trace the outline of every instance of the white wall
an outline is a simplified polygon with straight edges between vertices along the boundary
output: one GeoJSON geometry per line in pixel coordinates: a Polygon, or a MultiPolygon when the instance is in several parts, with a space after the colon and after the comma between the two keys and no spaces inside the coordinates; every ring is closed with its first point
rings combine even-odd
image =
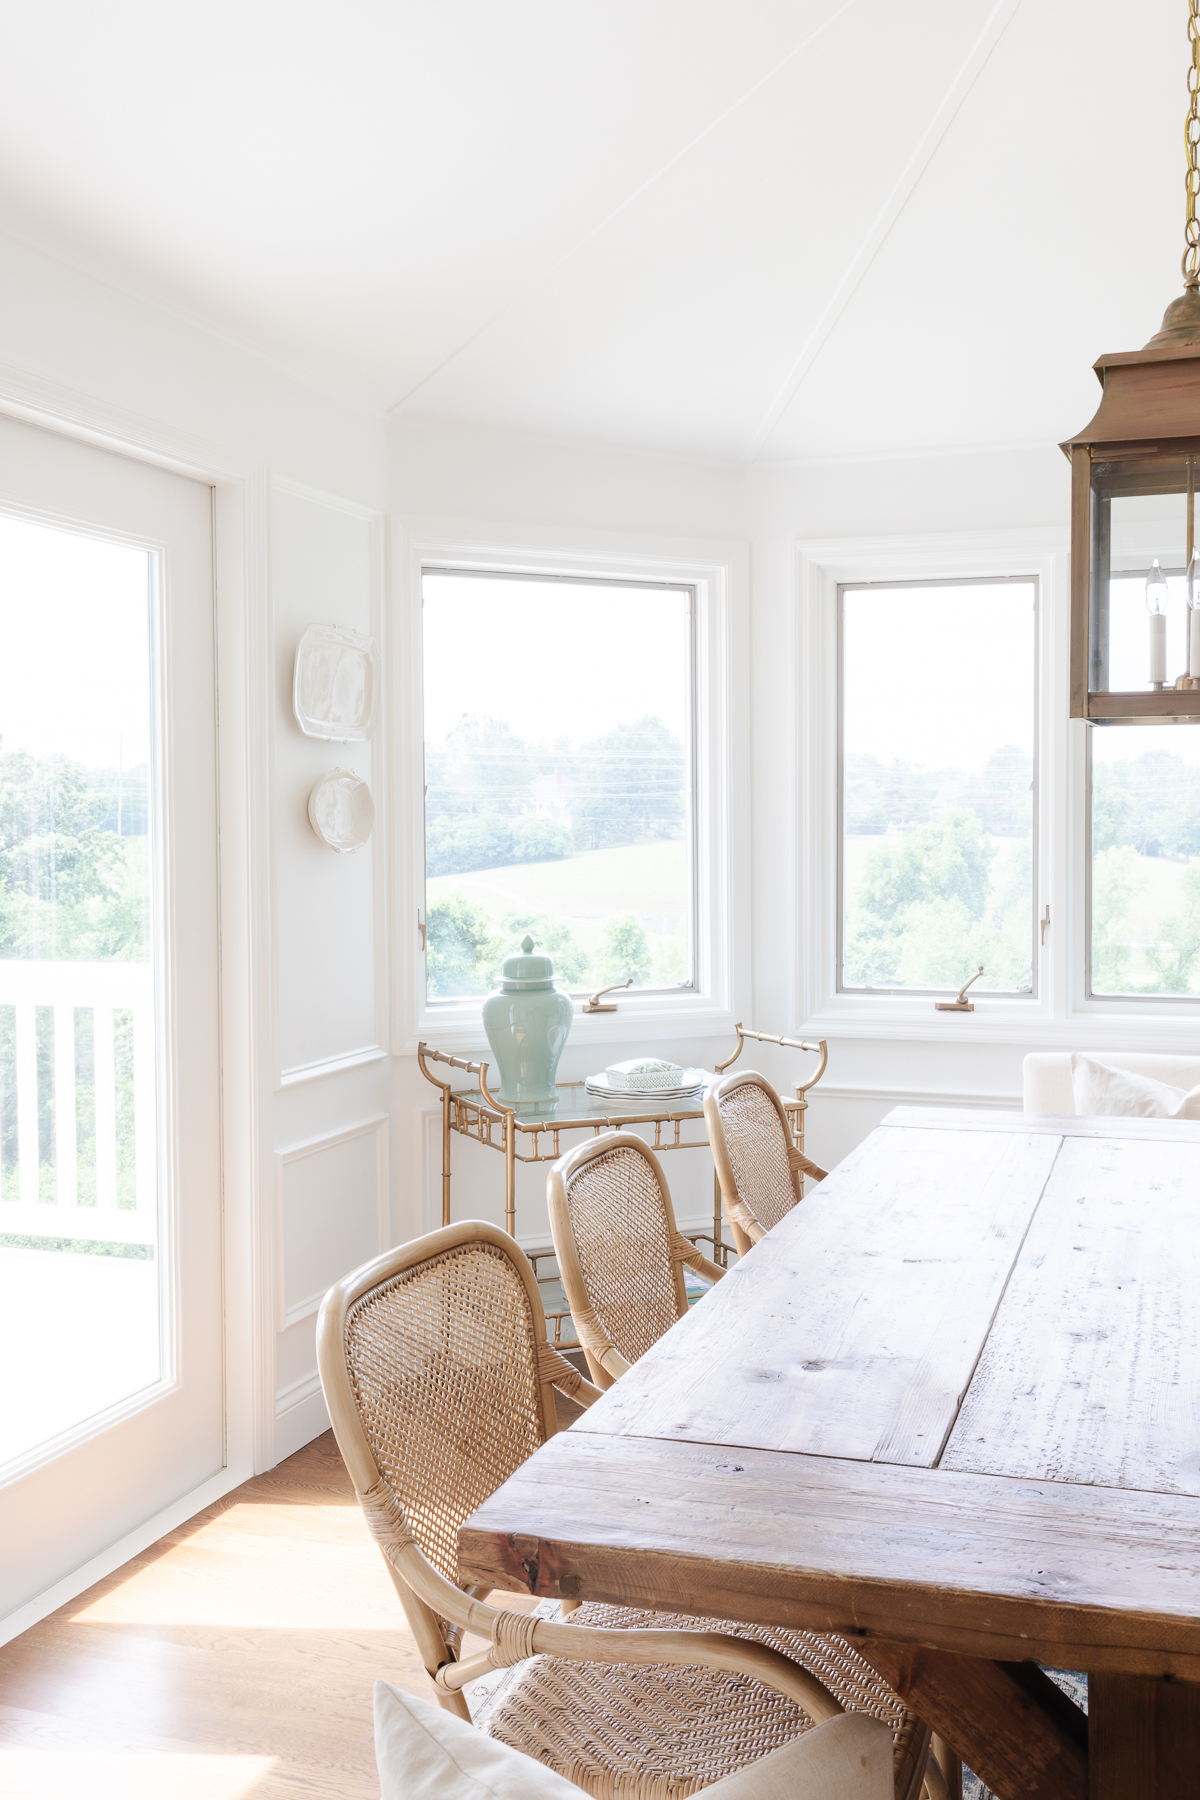
{"type": "Polygon", "coordinates": [[[263,905],[265,984],[250,1003],[266,1012],[260,1101],[271,1139],[264,1153],[262,1233],[248,1256],[264,1261],[258,1290],[264,1302],[255,1368],[235,1371],[234,1380],[259,1385],[258,1459],[264,1466],[306,1441],[326,1422],[315,1373],[313,1310],[304,1303],[388,1236],[385,896],[386,828],[361,856],[341,859],[316,843],[304,813],[308,791],[321,769],[351,762],[378,783],[381,819],[386,824],[384,734],[355,754],[303,738],[290,714],[291,662],[300,631],[315,619],[379,630],[384,624],[382,519],[386,501],[387,435],[381,419],[162,308],[19,244],[0,238],[0,384],[7,406],[25,406],[197,469],[248,467],[263,510],[256,565],[247,571],[254,627],[263,629],[266,656],[254,705],[268,720],[268,777],[258,801],[257,830],[269,837],[270,892],[263,905]]]}

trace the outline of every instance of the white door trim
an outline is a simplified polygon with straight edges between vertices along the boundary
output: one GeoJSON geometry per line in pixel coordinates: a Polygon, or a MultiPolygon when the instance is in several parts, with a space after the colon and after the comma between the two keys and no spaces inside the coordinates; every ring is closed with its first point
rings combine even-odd
{"type": "Polygon", "coordinates": [[[0,412],[203,482],[214,489],[214,563],[217,690],[220,698],[217,737],[222,1181],[224,1228],[226,1450],[223,1470],[0,1622],[0,1644],[33,1625],[190,1516],[275,1461],[274,1236],[270,1118],[274,1000],[271,957],[270,640],[268,470],[258,461],[89,395],[0,363],[0,412]]]}

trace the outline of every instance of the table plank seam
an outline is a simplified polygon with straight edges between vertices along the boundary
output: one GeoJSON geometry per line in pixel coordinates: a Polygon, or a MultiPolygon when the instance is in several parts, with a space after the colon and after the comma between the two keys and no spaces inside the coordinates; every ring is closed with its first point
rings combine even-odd
{"type": "Polygon", "coordinates": [[[985,1351],[988,1341],[1021,1258],[1028,1238],[1061,1155],[1065,1139],[1060,1137],[1035,1204],[1030,1210],[1020,1241],[1013,1255],[1001,1289],[989,1317],[986,1330],[982,1333],[969,1376],[964,1384],[952,1417],[948,1421],[931,1466],[935,1469],[939,1467],[951,1435],[958,1420],[985,1351]]]}

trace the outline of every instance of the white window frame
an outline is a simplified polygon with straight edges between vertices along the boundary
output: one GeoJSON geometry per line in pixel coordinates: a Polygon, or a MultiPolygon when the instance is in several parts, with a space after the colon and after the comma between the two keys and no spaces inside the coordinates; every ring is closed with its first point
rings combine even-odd
{"type": "Polygon", "coordinates": [[[513,576],[531,574],[677,584],[695,591],[695,986],[687,991],[620,994],[616,1013],[586,1016],[577,1005],[569,1045],[676,1041],[729,1035],[748,990],[750,847],[749,843],[748,550],[744,544],[635,537],[400,516],[393,521],[393,559],[397,617],[394,681],[396,778],[395,962],[397,1043],[411,1054],[421,1040],[435,1048],[475,1052],[487,1047],[481,1021],[482,996],[428,1002],[420,923],[424,918],[424,752],[421,575],[428,568],[462,569],[513,576]]]}
{"type": "MultiPolygon", "coordinates": [[[[1087,723],[1069,718],[1069,536],[1065,530],[1017,530],[795,542],[793,548],[797,635],[796,692],[800,701],[795,872],[798,923],[796,1012],[804,1034],[1035,1047],[1184,1051],[1194,1045],[1200,999],[1090,996],[1088,990],[1088,915],[1090,867],[1087,723]],[[977,996],[972,1014],[939,1014],[930,995],[839,993],[837,982],[838,832],[838,589],[845,584],[979,578],[1026,575],[1039,582],[1038,717],[1039,771],[1036,911],[1039,921],[1048,905],[1051,919],[1040,954],[1035,996],[977,996]]],[[[962,680],[978,680],[977,669],[967,668],[962,680]]]]}

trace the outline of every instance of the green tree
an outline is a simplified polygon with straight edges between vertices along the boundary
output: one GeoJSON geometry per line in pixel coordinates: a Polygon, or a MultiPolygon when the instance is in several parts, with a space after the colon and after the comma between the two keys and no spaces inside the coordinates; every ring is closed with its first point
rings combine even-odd
{"type": "Polygon", "coordinates": [[[1191,978],[1200,948],[1200,861],[1196,861],[1184,871],[1182,879],[1182,911],[1163,920],[1160,929],[1166,942],[1146,947],[1146,958],[1157,978],[1151,991],[1181,994],[1191,992],[1191,978]]]}
{"type": "Polygon", "coordinates": [[[936,822],[909,834],[896,845],[882,844],[868,854],[856,899],[859,906],[882,922],[894,922],[911,905],[921,901],[956,898],[962,901],[969,919],[981,919],[987,905],[990,867],[996,850],[983,837],[976,814],[957,807],[943,812],[936,822]]]}
{"type": "Polygon", "coordinates": [[[568,925],[561,919],[545,913],[520,912],[506,915],[501,928],[502,957],[515,953],[527,934],[534,939],[536,949],[553,958],[556,979],[574,991],[586,987],[591,979],[590,960],[587,951],[579,945],[568,925]]]}
{"type": "Polygon", "coordinates": [[[882,844],[869,853],[846,926],[843,952],[845,979],[854,986],[958,987],[982,962],[989,973],[989,985],[1020,987],[1030,982],[1029,845],[1010,845],[1002,862],[997,897],[991,892],[990,873],[997,849],[983,836],[977,814],[965,808],[950,808],[934,821],[896,842],[882,844]],[[995,909],[995,897],[1005,906],[1017,903],[1016,924],[995,909]]]}
{"type": "Polygon", "coordinates": [[[615,983],[632,976],[635,986],[645,985],[650,975],[652,960],[648,935],[635,914],[611,916],[606,922],[602,934],[599,958],[601,984],[615,983]]]}
{"type": "Polygon", "coordinates": [[[1092,986],[1098,993],[1128,992],[1128,972],[1131,950],[1128,916],[1131,903],[1145,888],[1147,878],[1130,846],[1111,846],[1094,857],[1092,871],[1092,986]]]}
{"type": "Polygon", "coordinates": [[[426,819],[480,814],[511,818],[526,811],[537,766],[533,753],[507,722],[465,714],[439,748],[426,750],[426,819]]]}
{"type": "Polygon", "coordinates": [[[426,926],[426,961],[427,991],[432,996],[476,995],[491,987],[502,952],[502,940],[495,934],[491,918],[482,907],[456,891],[428,904],[426,926]]]}
{"type": "Polygon", "coordinates": [[[976,812],[983,832],[993,836],[1022,837],[1031,830],[1033,807],[1033,767],[1031,758],[1015,745],[1004,745],[991,753],[980,775],[963,785],[962,801],[976,812]]]}
{"type": "Polygon", "coordinates": [[[145,960],[149,954],[149,875],[146,837],[125,838],[101,825],[110,812],[110,797],[96,787],[96,773],[58,756],[39,761],[23,751],[0,754],[0,958],[58,960],[145,960]]]}
{"type": "Polygon", "coordinates": [[[685,789],[685,758],[682,744],[658,718],[649,716],[619,727],[582,747],[575,772],[572,820],[576,844],[583,850],[677,835],[682,830],[685,789]]]}
{"type": "Polygon", "coordinates": [[[539,862],[564,858],[570,855],[573,848],[571,834],[566,827],[545,816],[531,815],[516,820],[512,827],[512,859],[514,863],[539,862]]]}

